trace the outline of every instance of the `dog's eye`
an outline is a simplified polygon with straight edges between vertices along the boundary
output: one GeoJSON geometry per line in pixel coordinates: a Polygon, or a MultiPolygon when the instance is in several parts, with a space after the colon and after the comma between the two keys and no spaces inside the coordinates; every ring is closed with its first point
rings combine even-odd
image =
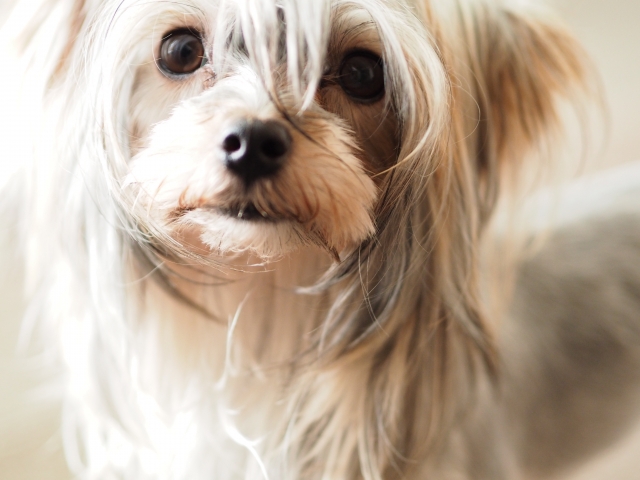
{"type": "Polygon", "coordinates": [[[382,59],[370,51],[357,51],[349,54],[344,58],[340,66],[338,81],[341,87],[347,95],[356,100],[364,102],[372,102],[378,100],[383,96],[385,87],[384,80],[384,69],[382,59]]]}
{"type": "Polygon", "coordinates": [[[186,75],[194,72],[204,65],[205,61],[204,48],[201,38],[195,33],[189,30],[176,30],[165,36],[161,45],[159,63],[160,67],[167,73],[174,75],[186,75]]]}

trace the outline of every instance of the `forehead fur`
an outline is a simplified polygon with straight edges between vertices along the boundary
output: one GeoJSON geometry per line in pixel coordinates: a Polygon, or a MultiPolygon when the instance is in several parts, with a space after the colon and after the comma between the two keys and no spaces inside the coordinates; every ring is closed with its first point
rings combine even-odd
{"type": "Polygon", "coordinates": [[[215,71],[221,74],[238,60],[237,44],[240,38],[252,67],[268,89],[273,89],[283,70],[282,48],[286,50],[286,75],[289,90],[300,99],[303,109],[310,105],[326,66],[327,56],[331,51],[353,48],[368,48],[380,53],[385,61],[388,89],[397,98],[391,98],[407,121],[411,121],[416,94],[428,92],[430,97],[435,97],[446,90],[445,76],[432,39],[408,5],[401,2],[386,2],[378,0],[230,0],[192,0],[180,2],[129,0],[113,0],[102,3],[94,31],[95,39],[101,47],[92,53],[101,57],[101,64],[112,71],[102,72],[101,78],[127,78],[131,68],[149,61],[150,56],[157,57],[156,51],[162,36],[173,29],[188,26],[201,31],[204,35],[210,60],[215,71]],[[414,80],[416,73],[429,87],[423,92],[415,92],[414,80]]]}

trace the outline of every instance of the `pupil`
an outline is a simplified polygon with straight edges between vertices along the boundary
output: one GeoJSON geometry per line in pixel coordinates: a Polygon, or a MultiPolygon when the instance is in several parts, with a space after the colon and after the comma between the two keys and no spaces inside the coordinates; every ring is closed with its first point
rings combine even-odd
{"type": "Polygon", "coordinates": [[[170,53],[180,64],[184,65],[192,61],[194,53],[194,49],[192,43],[192,39],[188,38],[177,38],[174,43],[170,53]]]}
{"type": "Polygon", "coordinates": [[[189,61],[193,55],[194,50],[193,49],[191,45],[189,40],[187,40],[187,42],[182,44],[180,51],[180,56],[183,61],[189,61]]]}
{"type": "Polygon", "coordinates": [[[362,85],[372,81],[373,79],[373,71],[370,67],[362,65],[355,64],[351,66],[351,70],[350,74],[351,80],[354,84],[362,85]]]}

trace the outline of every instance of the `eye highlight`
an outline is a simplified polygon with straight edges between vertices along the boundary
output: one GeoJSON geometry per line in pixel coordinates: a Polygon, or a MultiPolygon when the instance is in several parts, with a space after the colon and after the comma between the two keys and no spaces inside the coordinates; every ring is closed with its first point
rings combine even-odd
{"type": "Polygon", "coordinates": [[[178,29],[167,34],[163,39],[160,49],[158,64],[162,71],[172,76],[182,76],[190,74],[202,67],[206,62],[205,52],[201,37],[198,33],[188,29],[178,29]]]}
{"type": "Polygon", "coordinates": [[[357,101],[367,103],[376,101],[383,97],[385,89],[384,76],[384,68],[382,59],[377,55],[369,51],[363,50],[351,52],[345,56],[340,65],[338,73],[338,83],[342,89],[348,96],[357,101]]]}

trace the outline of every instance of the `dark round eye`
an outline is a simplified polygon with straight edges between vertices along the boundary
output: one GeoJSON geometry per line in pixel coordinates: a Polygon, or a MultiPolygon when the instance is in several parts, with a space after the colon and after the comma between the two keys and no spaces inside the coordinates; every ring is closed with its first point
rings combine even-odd
{"type": "Polygon", "coordinates": [[[347,55],[343,60],[340,66],[338,81],[341,87],[347,95],[356,100],[364,102],[372,102],[382,98],[385,89],[384,78],[384,69],[382,59],[370,51],[356,51],[347,55]]]}
{"type": "Polygon", "coordinates": [[[164,37],[160,49],[159,65],[165,72],[175,75],[184,75],[192,73],[199,69],[205,62],[204,47],[201,39],[198,34],[188,30],[177,30],[170,33],[164,37]]]}

